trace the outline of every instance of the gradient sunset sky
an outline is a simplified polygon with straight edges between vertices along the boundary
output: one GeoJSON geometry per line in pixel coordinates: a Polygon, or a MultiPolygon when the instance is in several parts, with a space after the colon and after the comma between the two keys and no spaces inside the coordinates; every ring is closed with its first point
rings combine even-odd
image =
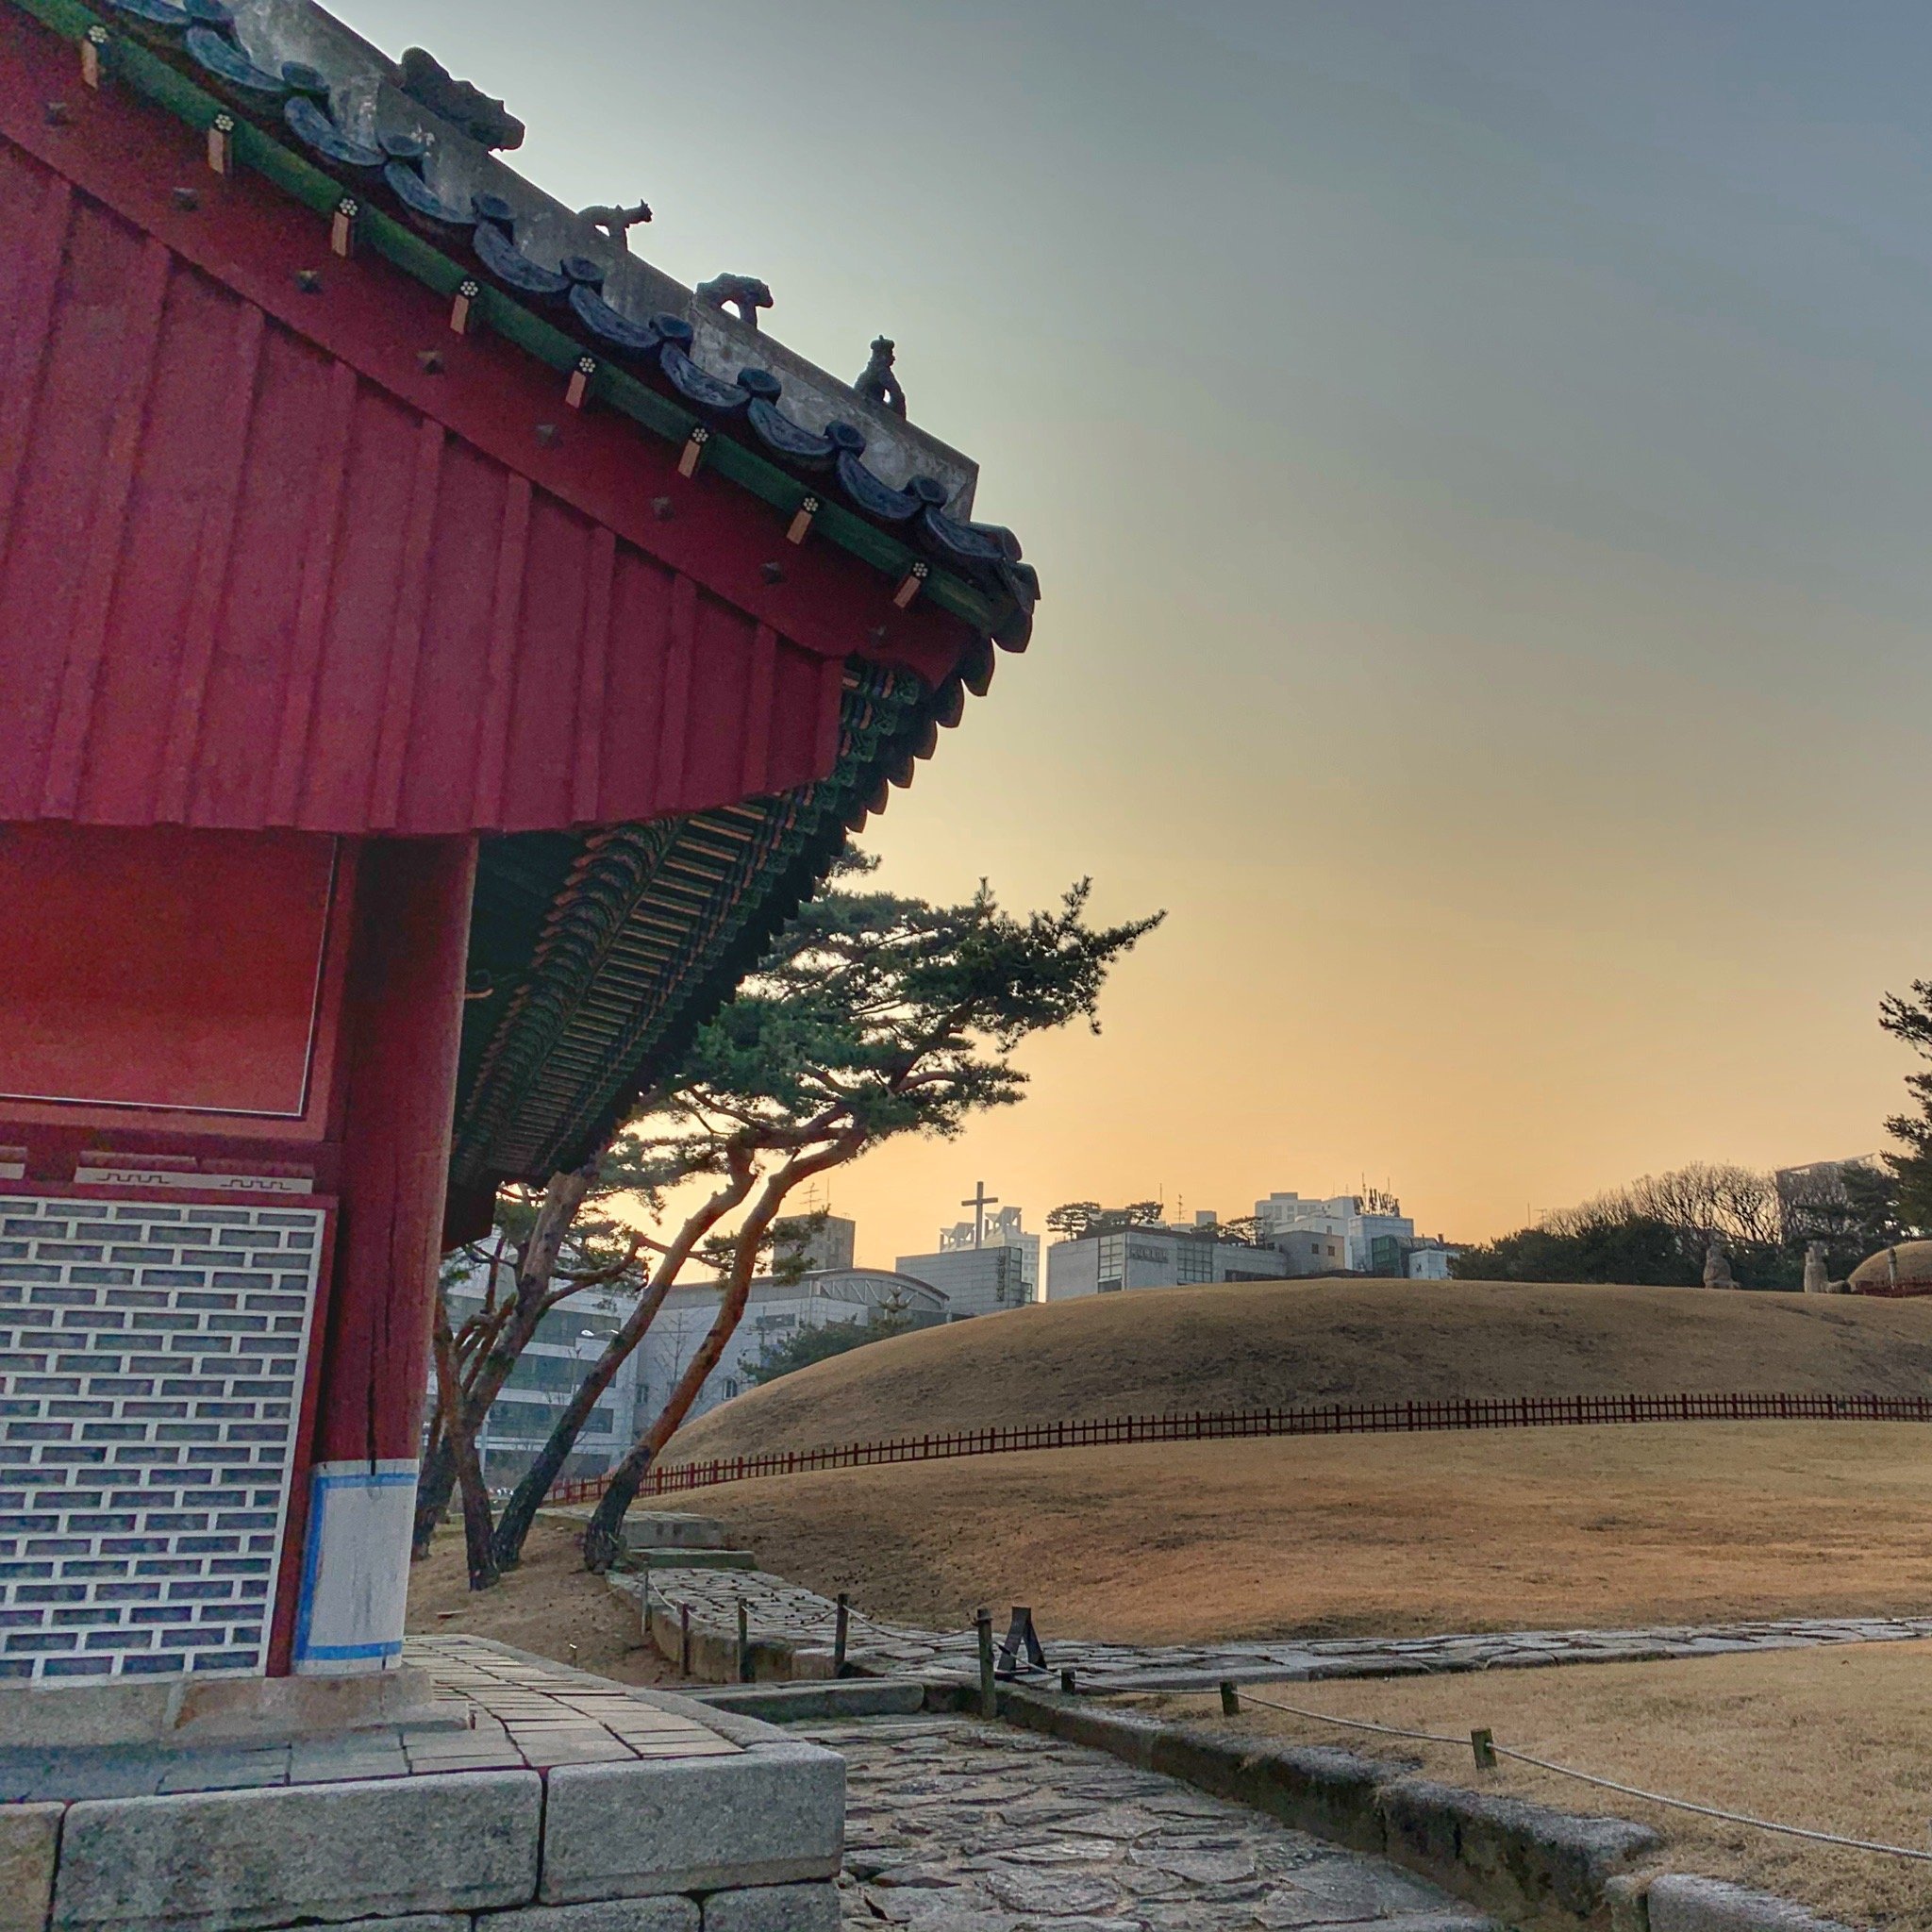
{"type": "Polygon", "coordinates": [[[977,1178],[1039,1219],[1061,1199],[1151,1197],[1234,1215],[1267,1190],[1391,1185],[1426,1231],[1474,1240],[1637,1174],[1703,1158],[1778,1165],[1875,1149],[1908,1062],[1875,1027],[1878,994],[1932,973],[1932,13],[1916,5],[1687,0],[978,0],[953,4],[752,0],[709,9],[639,0],[333,0],[337,10],[391,53],[420,42],[528,121],[518,168],[568,203],[650,200],[634,249],[688,283],[731,270],[771,282],[773,333],[839,375],[855,375],[875,333],[894,336],[914,419],[981,462],[980,514],[1014,526],[1045,582],[1036,637],[867,836],[894,886],[961,896],[984,874],[1016,907],[1091,873],[1101,912],[1171,911],[1109,992],[1102,1037],[1065,1036],[1026,1053],[1032,1098],[951,1144],[888,1148],[836,1180],[868,1261],[924,1247],[977,1178]]]}

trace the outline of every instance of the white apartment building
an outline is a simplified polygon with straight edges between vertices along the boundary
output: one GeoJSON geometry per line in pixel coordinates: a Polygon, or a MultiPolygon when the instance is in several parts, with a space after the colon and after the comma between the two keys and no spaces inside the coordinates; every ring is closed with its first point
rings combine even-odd
{"type": "Polygon", "coordinates": [[[1283,1255],[1271,1247],[1254,1247],[1215,1238],[1212,1219],[1204,1219],[1191,1228],[1160,1224],[1138,1225],[1053,1244],[1047,1249],[1047,1301],[1056,1302],[1118,1291],[1226,1281],[1282,1279],[1290,1271],[1283,1255]]]}
{"type": "MultiPolygon", "coordinates": [[[[796,1281],[759,1280],[753,1283],[743,1316],[689,1414],[697,1417],[752,1387],[748,1370],[766,1351],[805,1328],[824,1327],[836,1323],[869,1323],[881,1308],[901,1310],[910,1327],[935,1326],[947,1319],[946,1296],[924,1282],[891,1271],[856,1267],[809,1273],[796,1281]]],[[[636,1404],[647,1421],[662,1406],[710,1331],[721,1305],[721,1285],[713,1282],[675,1286],[668,1294],[633,1361],[641,1367],[636,1404]]]]}
{"type": "MultiPolygon", "coordinates": [[[[632,1307],[629,1296],[589,1288],[545,1314],[487,1416],[478,1444],[486,1483],[496,1488],[516,1482],[548,1437],[558,1414],[632,1307]]],[[[596,1475],[611,1466],[635,1441],[641,1400],[639,1357],[635,1355],[625,1363],[593,1411],[563,1472],[566,1476],[596,1475]]],[[[480,1266],[447,1292],[452,1323],[458,1328],[483,1305],[486,1271],[480,1266]]]]}
{"type": "Polygon", "coordinates": [[[1391,1195],[1374,1191],[1315,1199],[1279,1191],[1255,1203],[1258,1238],[1266,1241],[1296,1230],[1341,1238],[1346,1250],[1342,1264],[1350,1272],[1404,1274],[1407,1248],[1417,1241],[1413,1220],[1401,1214],[1399,1203],[1391,1195]]]}

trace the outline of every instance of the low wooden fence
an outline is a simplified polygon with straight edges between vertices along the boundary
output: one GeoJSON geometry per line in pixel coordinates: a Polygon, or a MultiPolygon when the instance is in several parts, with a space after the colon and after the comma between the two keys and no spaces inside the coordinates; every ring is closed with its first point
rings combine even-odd
{"type": "MultiPolygon", "coordinates": [[[[1141,1415],[914,1437],[670,1466],[648,1473],[639,1493],[658,1496],[731,1482],[844,1468],[1074,1447],[1273,1437],[1711,1421],[1863,1421],[1932,1422],[1932,1398],[1787,1393],[1675,1394],[1502,1398],[1141,1415]]],[[[552,1504],[580,1503],[602,1494],[606,1477],[559,1482],[548,1494],[552,1504]]]]}

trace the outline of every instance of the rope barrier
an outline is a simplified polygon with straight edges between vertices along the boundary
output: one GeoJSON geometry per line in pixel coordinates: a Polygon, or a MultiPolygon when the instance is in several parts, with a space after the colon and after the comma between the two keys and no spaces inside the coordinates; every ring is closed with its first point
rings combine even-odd
{"type": "MultiPolygon", "coordinates": [[[[1658,1806],[1802,1840],[1885,1855],[1918,1862],[1932,1863],[1932,1852],[1787,1824],[1655,1792],[1544,1759],[1491,1740],[1494,1754],[1553,1774],[1658,1806]]],[[[1341,1727],[1469,1750],[1472,1742],[1467,1739],[1345,1718],[1280,1703],[1242,1690],[1242,1701],[1298,1717],[1341,1727]]]]}

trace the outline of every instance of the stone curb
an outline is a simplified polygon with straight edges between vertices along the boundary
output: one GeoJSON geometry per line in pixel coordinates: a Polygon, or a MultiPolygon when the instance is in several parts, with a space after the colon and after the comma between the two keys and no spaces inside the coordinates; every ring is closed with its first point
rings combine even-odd
{"type": "MultiPolygon", "coordinates": [[[[785,1639],[754,1636],[747,1645],[749,1675],[753,1683],[831,1680],[833,1656],[830,1646],[796,1646],[785,1639]]],[[[690,1668],[691,1676],[713,1685],[729,1686],[739,1682],[740,1663],[735,1634],[693,1620],[690,1631],[690,1668]]],[[[647,1617],[640,1610],[643,1635],[668,1662],[682,1664],[683,1632],[675,1612],[661,1600],[653,1598],[647,1617]]],[[[635,1604],[636,1594],[615,1582],[610,1586],[635,1604]]],[[[853,1666],[857,1674],[871,1675],[861,1664],[853,1666]]]]}
{"type": "MultiPolygon", "coordinates": [[[[1001,1688],[998,1713],[1007,1721],[1106,1753],[1141,1769],[1175,1777],[1327,1840],[1388,1859],[1529,1932],[1857,1932],[1787,1900],[1702,1876],[1654,1872],[1664,1840],[1652,1829],[1624,1820],[1572,1814],[1534,1803],[1428,1781],[1341,1748],[1268,1743],[1043,1693],[1001,1688]]],[[[975,1711],[977,1693],[947,1681],[926,1686],[927,1709],[975,1711]]]]}
{"type": "MultiPolygon", "coordinates": [[[[1234,1740],[1210,1730],[1079,1706],[1051,1695],[1005,1689],[999,1695],[1000,1715],[1014,1723],[1108,1753],[1147,1770],[1177,1777],[1327,1840],[1391,1859],[1527,1932],[1611,1932],[1610,1881],[1661,1849],[1658,1834],[1623,1820],[1584,1818],[1517,1799],[1493,1797],[1391,1772],[1389,1765],[1340,1749],[1234,1740]]],[[[958,1707],[953,1687],[935,1687],[931,1701],[958,1707]]]]}
{"type": "MultiPolygon", "coordinates": [[[[1665,1874],[1652,1880],[1643,1903],[1648,1911],[1642,1919],[1633,1915],[1626,1922],[1632,1932],[1854,1932],[1840,1922],[1825,1920],[1794,1903],[1712,1879],[1683,1874],[1665,1874]]],[[[1615,1932],[1625,1932],[1621,1924],[1615,1932]]]]}
{"type": "Polygon", "coordinates": [[[823,1681],[710,1688],[686,1693],[691,1702],[703,1706],[708,1713],[730,1712],[770,1723],[835,1721],[843,1718],[915,1714],[924,1707],[924,1687],[912,1679],[857,1678],[823,1681]]]}

